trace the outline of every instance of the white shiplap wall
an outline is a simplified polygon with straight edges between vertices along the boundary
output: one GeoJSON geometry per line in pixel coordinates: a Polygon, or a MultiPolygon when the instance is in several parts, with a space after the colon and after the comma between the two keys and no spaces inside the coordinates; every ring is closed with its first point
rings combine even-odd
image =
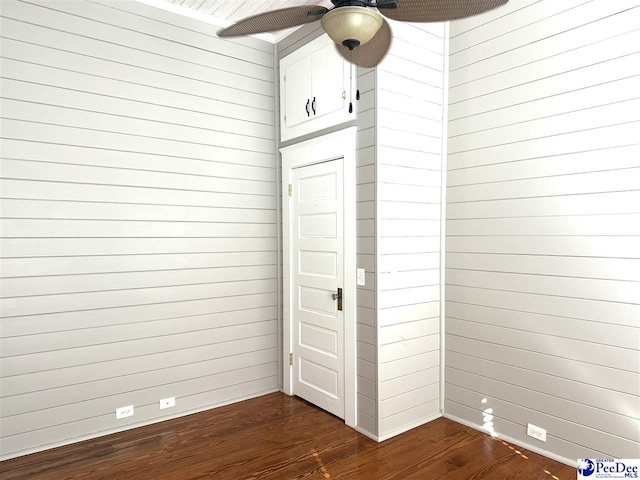
{"type": "Polygon", "coordinates": [[[377,160],[378,315],[379,403],[379,436],[384,439],[440,415],[440,201],[444,65],[444,24],[412,24],[392,22],[393,42],[388,54],[378,67],[377,160]]]}
{"type": "Polygon", "coordinates": [[[357,287],[357,426],[364,431],[376,435],[379,427],[377,411],[378,393],[376,382],[378,357],[376,347],[377,343],[376,286],[376,191],[375,187],[376,177],[376,163],[377,153],[375,148],[376,128],[376,71],[372,69],[358,68],[358,80],[357,86],[360,91],[360,100],[354,102],[357,114],[356,124],[358,128],[357,143],[356,197],[357,233],[357,267],[365,269],[365,285],[357,287]]]}
{"type": "Polygon", "coordinates": [[[446,358],[446,413],[482,427],[484,409],[492,408],[494,430],[569,461],[586,457],[640,458],[640,28],[639,1],[521,0],[488,14],[451,24],[448,183],[447,187],[446,358]],[[527,422],[548,429],[546,444],[526,436],[527,422]]]}
{"type": "MultiPolygon", "coordinates": [[[[357,117],[355,124],[357,129],[356,184],[356,236],[357,267],[366,269],[366,285],[357,287],[357,368],[357,425],[360,430],[373,436],[377,435],[377,373],[375,275],[375,114],[375,96],[376,74],[374,69],[358,68],[356,82],[361,94],[360,101],[354,101],[357,117]]],[[[277,44],[278,58],[282,58],[318,37],[324,33],[318,22],[303,26],[277,44]]],[[[313,136],[344,128],[348,123],[313,134],[313,136]]],[[[299,138],[288,143],[299,142],[299,138]]]]}
{"type": "Polygon", "coordinates": [[[1,391],[0,449],[3,458],[88,436],[93,436],[277,390],[276,343],[277,322],[276,209],[273,45],[253,39],[222,41],[215,36],[215,27],[135,2],[86,1],[1,1],[2,180],[1,391]],[[115,408],[134,404],[135,416],[115,421],[115,408]],[[177,407],[160,412],[158,399],[175,395],[177,407]]]}

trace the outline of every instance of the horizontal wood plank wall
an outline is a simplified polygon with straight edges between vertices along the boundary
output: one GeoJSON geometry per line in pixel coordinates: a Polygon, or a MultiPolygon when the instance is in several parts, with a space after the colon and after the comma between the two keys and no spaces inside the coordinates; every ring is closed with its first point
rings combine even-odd
{"type": "Polygon", "coordinates": [[[412,24],[392,22],[393,42],[388,55],[378,67],[378,123],[377,204],[378,254],[379,418],[379,435],[384,438],[418,425],[440,413],[440,334],[439,329],[440,265],[440,199],[444,64],[444,24],[412,24]]]}
{"type": "Polygon", "coordinates": [[[0,451],[3,458],[223,404],[277,389],[277,299],[274,86],[273,45],[254,39],[223,41],[214,36],[217,28],[134,1],[1,1],[2,182],[1,389],[0,451]],[[134,404],[135,416],[116,421],[114,409],[134,404]],[[158,399],[176,396],[176,407],[159,411],[158,399]]]}
{"type": "MultiPolygon", "coordinates": [[[[375,91],[376,79],[376,69],[358,68],[356,81],[361,95],[360,100],[353,103],[357,113],[356,200],[357,229],[356,236],[357,267],[366,269],[366,285],[357,287],[357,417],[356,421],[359,428],[375,436],[378,432],[377,419],[377,358],[376,343],[375,254],[376,250],[375,237],[375,141],[376,95],[375,91]]],[[[286,37],[277,44],[278,58],[282,58],[325,33],[318,23],[312,23],[302,27],[286,37]]],[[[328,129],[324,133],[345,127],[341,127],[328,129]]]]}
{"type": "Polygon", "coordinates": [[[377,384],[378,370],[377,339],[376,290],[376,215],[376,163],[377,153],[375,148],[376,128],[376,86],[377,78],[375,69],[357,67],[357,86],[360,92],[360,100],[354,102],[357,114],[357,168],[356,175],[357,267],[365,269],[365,285],[357,288],[357,425],[362,429],[374,435],[378,435],[379,423],[377,412],[378,394],[377,384]]]}
{"type": "Polygon", "coordinates": [[[483,411],[490,407],[493,424],[486,427],[570,460],[586,457],[636,458],[640,456],[640,143],[640,8],[637,0],[585,1],[522,0],[488,14],[451,23],[446,283],[446,412],[483,427],[483,411]],[[526,435],[527,422],[547,429],[546,444],[526,435]]]}

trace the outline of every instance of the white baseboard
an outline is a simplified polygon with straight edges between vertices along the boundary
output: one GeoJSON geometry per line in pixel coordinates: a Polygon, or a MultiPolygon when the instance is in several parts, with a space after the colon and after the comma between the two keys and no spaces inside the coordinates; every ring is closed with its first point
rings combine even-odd
{"type": "Polygon", "coordinates": [[[280,391],[276,388],[250,395],[236,398],[217,404],[195,409],[182,411],[175,414],[161,417],[146,421],[126,425],[122,427],[105,430],[57,442],[46,444],[40,446],[6,454],[0,454],[0,461],[7,460],[59,447],[73,444],[129,430],[154,424],[213,409],[280,391]]]}
{"type": "MultiPolygon", "coordinates": [[[[496,432],[499,439],[503,440],[535,453],[575,468],[577,467],[577,460],[566,458],[525,442],[506,435],[503,435],[498,432],[496,432]]],[[[445,413],[444,417],[453,421],[469,427],[489,435],[483,427],[453,415],[445,413]]]]}
{"type": "Polygon", "coordinates": [[[370,432],[356,425],[354,428],[357,432],[377,442],[381,442],[378,436],[373,434],[370,432]]]}
{"type": "Polygon", "coordinates": [[[437,419],[443,416],[440,412],[431,416],[400,428],[381,436],[379,436],[379,443],[393,437],[401,434],[418,427],[437,419]]]}

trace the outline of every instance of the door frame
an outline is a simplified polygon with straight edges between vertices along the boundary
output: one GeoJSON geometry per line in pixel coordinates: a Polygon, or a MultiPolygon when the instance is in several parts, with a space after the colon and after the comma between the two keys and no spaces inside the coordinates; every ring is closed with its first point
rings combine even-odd
{"type": "Polygon", "coordinates": [[[343,233],[344,291],[343,311],[344,333],[344,380],[345,424],[355,428],[357,403],[356,388],[356,237],[356,137],[357,127],[354,126],[282,148],[282,194],[283,286],[283,391],[288,395],[294,395],[293,386],[293,369],[289,364],[289,355],[293,350],[291,306],[291,286],[292,267],[290,238],[291,234],[290,205],[291,200],[288,193],[288,186],[292,181],[292,170],[298,168],[324,162],[331,158],[343,158],[343,233]]]}

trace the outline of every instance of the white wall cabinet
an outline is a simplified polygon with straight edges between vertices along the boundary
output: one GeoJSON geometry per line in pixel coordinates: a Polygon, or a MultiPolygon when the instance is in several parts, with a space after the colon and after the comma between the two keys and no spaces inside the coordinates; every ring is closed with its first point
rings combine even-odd
{"type": "Polygon", "coordinates": [[[335,125],[355,119],[355,104],[352,113],[349,112],[349,101],[355,101],[355,77],[350,81],[351,65],[336,52],[333,43],[327,35],[323,35],[280,60],[281,118],[281,140],[285,141],[335,125]]]}

